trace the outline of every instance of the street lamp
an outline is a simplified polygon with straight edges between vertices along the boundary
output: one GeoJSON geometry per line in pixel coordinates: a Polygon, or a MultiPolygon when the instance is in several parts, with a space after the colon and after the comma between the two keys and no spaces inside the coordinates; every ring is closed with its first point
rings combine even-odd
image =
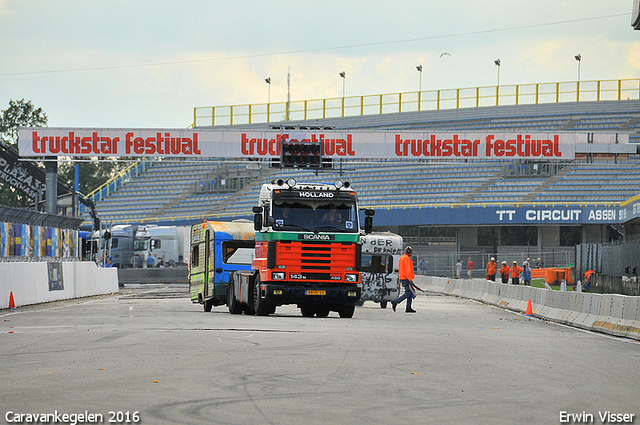
{"type": "Polygon", "coordinates": [[[270,122],[270,96],[271,82],[271,78],[269,77],[265,79],[265,81],[268,85],[268,95],[267,114],[267,122],[270,122]]]}
{"type": "Polygon", "coordinates": [[[270,94],[271,82],[271,78],[269,77],[265,79],[265,82],[269,85],[268,92],[268,102],[270,105],[270,94]]]}
{"type": "Polygon", "coordinates": [[[579,54],[575,56],[575,59],[578,63],[578,75],[577,80],[579,83],[580,79],[580,71],[581,59],[581,55],[579,54]]]}
{"type": "Polygon", "coordinates": [[[500,105],[499,104],[499,84],[500,70],[500,66],[501,64],[500,59],[498,59],[494,61],[494,63],[497,67],[497,76],[496,95],[496,106],[500,105]]]}
{"type": "Polygon", "coordinates": [[[418,100],[418,111],[422,110],[421,109],[421,91],[422,73],[423,69],[422,65],[417,65],[416,68],[420,75],[419,85],[418,100]]]}

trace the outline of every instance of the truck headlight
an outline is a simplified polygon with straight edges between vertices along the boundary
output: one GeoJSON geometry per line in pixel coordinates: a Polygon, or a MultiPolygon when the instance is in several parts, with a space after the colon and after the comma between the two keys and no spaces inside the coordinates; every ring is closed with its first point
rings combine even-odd
{"type": "Polygon", "coordinates": [[[358,282],[358,275],[356,274],[345,274],[345,281],[348,282],[358,282]]]}
{"type": "Polygon", "coordinates": [[[284,280],[285,278],[285,273],[283,272],[272,272],[272,279],[275,280],[284,280]]]}

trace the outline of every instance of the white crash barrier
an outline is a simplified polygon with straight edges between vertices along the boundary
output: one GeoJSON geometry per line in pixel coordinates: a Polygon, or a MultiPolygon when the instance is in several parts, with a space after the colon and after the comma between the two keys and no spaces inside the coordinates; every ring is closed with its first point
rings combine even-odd
{"type": "Polygon", "coordinates": [[[9,307],[10,299],[12,292],[14,301],[16,307],[59,300],[77,298],[118,292],[118,285],[117,268],[98,268],[96,264],[91,262],[63,262],[54,264],[61,265],[61,275],[58,268],[53,271],[47,262],[1,262],[0,267],[0,309],[5,309],[9,307]]]}
{"type": "Polygon", "coordinates": [[[589,330],[640,340],[640,297],[611,294],[600,294],[568,291],[564,292],[526,286],[505,284],[478,279],[452,279],[436,277],[418,276],[415,281],[423,290],[471,299],[519,312],[525,313],[529,299],[532,303],[533,316],[589,330]]]}

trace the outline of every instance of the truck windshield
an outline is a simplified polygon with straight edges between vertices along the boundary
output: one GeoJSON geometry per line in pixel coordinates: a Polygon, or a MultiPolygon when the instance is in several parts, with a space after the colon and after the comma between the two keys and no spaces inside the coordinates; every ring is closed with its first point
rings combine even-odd
{"type": "Polygon", "coordinates": [[[134,243],[133,250],[136,251],[147,251],[149,246],[149,239],[136,239],[138,238],[134,239],[134,243]]]}
{"type": "Polygon", "coordinates": [[[308,203],[289,203],[284,202],[273,204],[273,217],[275,222],[274,228],[279,230],[340,233],[358,233],[358,219],[355,203],[324,203],[318,202],[308,203]]]}

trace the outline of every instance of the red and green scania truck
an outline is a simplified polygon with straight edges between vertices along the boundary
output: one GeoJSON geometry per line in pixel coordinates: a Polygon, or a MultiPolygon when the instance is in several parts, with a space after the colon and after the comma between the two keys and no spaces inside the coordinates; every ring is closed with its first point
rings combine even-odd
{"type": "MultiPolygon", "coordinates": [[[[333,184],[315,183],[297,183],[293,178],[262,185],[258,205],[254,208],[255,254],[250,267],[240,267],[229,273],[225,292],[220,285],[216,300],[207,301],[207,297],[199,297],[192,289],[192,300],[211,305],[226,303],[231,314],[245,314],[268,315],[275,312],[276,307],[287,304],[296,304],[304,317],[326,317],[332,310],[344,318],[351,318],[361,295],[361,264],[362,246],[360,242],[361,232],[357,197],[348,182],[337,181],[333,184]]],[[[363,233],[371,233],[373,210],[366,210],[363,233]]]]}
{"type": "MultiPolygon", "coordinates": [[[[231,274],[229,288],[229,310],[233,313],[245,312],[266,315],[273,313],[277,306],[296,303],[304,317],[325,317],[334,310],[343,318],[351,318],[361,294],[360,281],[361,251],[359,213],[357,197],[348,182],[336,181],[333,185],[316,183],[299,184],[293,179],[276,181],[262,186],[258,203],[254,208],[255,252],[251,270],[238,271],[231,274]]],[[[366,210],[364,233],[371,233],[373,210],[366,210]]]]}

